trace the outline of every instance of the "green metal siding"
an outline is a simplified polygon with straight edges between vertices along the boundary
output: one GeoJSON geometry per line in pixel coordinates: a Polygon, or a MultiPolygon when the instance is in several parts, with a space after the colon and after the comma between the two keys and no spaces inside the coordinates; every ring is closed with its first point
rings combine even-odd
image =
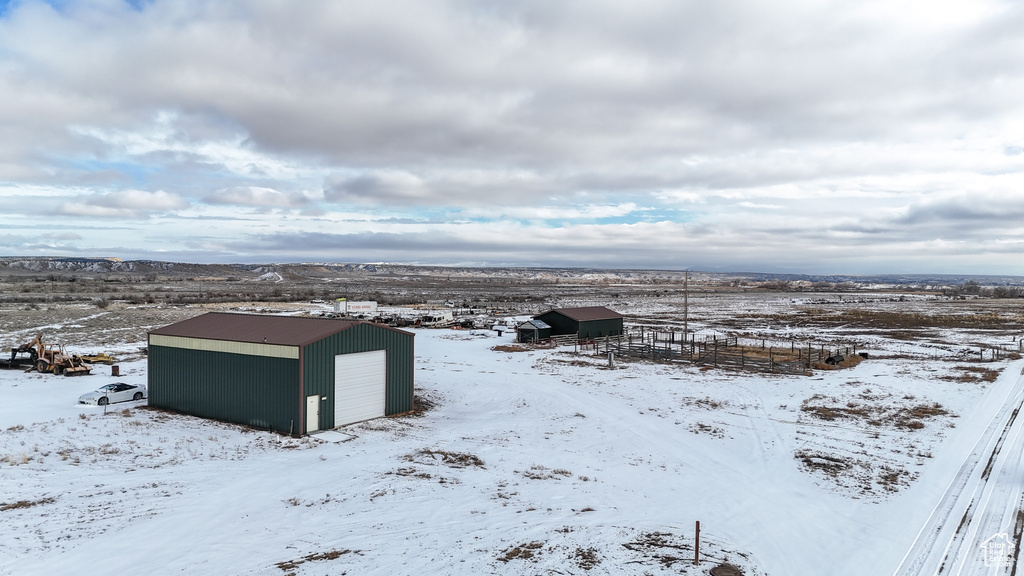
{"type": "Polygon", "coordinates": [[[414,338],[412,334],[366,324],[362,324],[307,345],[303,349],[304,388],[302,396],[318,395],[331,399],[321,404],[319,427],[325,429],[334,428],[334,355],[387,349],[385,408],[385,415],[398,414],[412,410],[414,387],[414,338]]]}
{"type": "Polygon", "coordinates": [[[614,318],[579,322],[560,313],[552,311],[536,317],[552,327],[551,335],[568,334],[578,334],[579,339],[587,339],[608,336],[621,335],[623,330],[623,318],[614,318]]]}
{"type": "Polygon", "coordinates": [[[573,334],[577,333],[578,327],[578,322],[560,313],[552,311],[538,316],[536,318],[548,324],[551,328],[551,335],[573,334]]]}
{"type": "Polygon", "coordinates": [[[623,322],[621,318],[611,319],[585,321],[579,323],[579,339],[586,339],[618,335],[622,334],[623,322]]]}
{"type": "Polygon", "coordinates": [[[150,345],[148,356],[149,405],[208,418],[236,423],[284,433],[302,433],[303,429],[299,408],[299,360],[279,358],[150,345]]]}

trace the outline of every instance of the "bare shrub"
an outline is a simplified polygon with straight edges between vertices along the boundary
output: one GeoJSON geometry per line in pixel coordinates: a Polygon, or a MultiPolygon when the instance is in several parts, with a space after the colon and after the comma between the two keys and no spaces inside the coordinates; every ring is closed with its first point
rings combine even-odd
{"type": "Polygon", "coordinates": [[[23,500],[11,503],[0,503],[0,511],[3,511],[15,509],[22,509],[52,503],[56,501],[56,498],[52,497],[48,497],[42,499],[33,501],[23,500]]]}
{"type": "Polygon", "coordinates": [[[413,403],[413,409],[405,415],[416,417],[420,417],[425,415],[425,413],[433,409],[437,406],[436,402],[425,397],[419,394],[414,394],[413,403]]]}
{"type": "Polygon", "coordinates": [[[491,351],[502,352],[526,352],[531,350],[530,348],[525,346],[519,345],[513,345],[503,344],[491,347],[491,351]]]}
{"type": "Polygon", "coordinates": [[[533,560],[535,556],[539,554],[543,547],[543,543],[535,540],[530,542],[516,545],[503,550],[501,555],[498,558],[499,561],[506,563],[512,560],[518,559],[525,560],[533,560]]]}
{"type": "Polygon", "coordinates": [[[674,534],[665,532],[645,532],[632,541],[623,544],[624,547],[632,551],[640,553],[655,560],[668,569],[677,563],[693,561],[692,546],[683,542],[682,538],[674,534]]]}
{"type": "Polygon", "coordinates": [[[943,380],[959,382],[963,383],[980,382],[994,382],[998,377],[1000,371],[984,367],[959,365],[954,368],[960,371],[960,374],[947,375],[938,377],[943,380]]]}
{"type": "Polygon", "coordinates": [[[484,462],[478,457],[474,455],[466,453],[461,453],[443,450],[421,449],[414,454],[405,456],[406,460],[412,462],[422,462],[423,460],[438,461],[450,467],[457,468],[477,467],[484,468],[484,462]]]}
{"type": "Polygon", "coordinates": [[[850,469],[852,465],[848,459],[817,451],[799,450],[794,455],[808,469],[820,471],[830,476],[837,476],[850,469]]]}
{"type": "Polygon", "coordinates": [[[572,557],[579,568],[588,571],[600,564],[600,558],[597,553],[597,549],[593,548],[578,548],[573,552],[572,557]]]}
{"type": "Polygon", "coordinates": [[[285,572],[289,572],[293,574],[296,569],[302,564],[313,561],[325,561],[334,560],[346,554],[360,554],[359,550],[340,549],[337,549],[326,552],[310,554],[296,560],[284,561],[274,565],[285,572]]]}

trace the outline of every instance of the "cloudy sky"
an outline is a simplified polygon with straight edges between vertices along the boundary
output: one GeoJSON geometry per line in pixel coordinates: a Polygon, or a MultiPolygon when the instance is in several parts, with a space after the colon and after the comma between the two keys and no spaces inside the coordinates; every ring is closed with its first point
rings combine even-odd
{"type": "Polygon", "coordinates": [[[1024,274],[1024,3],[999,1],[667,0],[600,1],[386,0],[0,0],[0,255],[109,256],[191,262],[380,261],[430,264],[576,266],[857,274],[895,272],[1024,274]]]}

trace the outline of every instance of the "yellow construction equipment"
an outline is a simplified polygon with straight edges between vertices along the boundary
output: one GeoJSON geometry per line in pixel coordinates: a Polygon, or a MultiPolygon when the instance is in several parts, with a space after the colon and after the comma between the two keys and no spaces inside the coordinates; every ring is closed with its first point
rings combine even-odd
{"type": "Polygon", "coordinates": [[[22,346],[18,350],[27,349],[35,350],[35,361],[25,372],[35,370],[41,373],[50,373],[67,376],[78,375],[83,375],[91,373],[92,367],[83,360],[81,356],[70,354],[66,352],[63,344],[47,344],[43,342],[41,333],[30,342],[22,346]]]}
{"type": "Polygon", "coordinates": [[[92,364],[104,364],[111,365],[117,362],[115,358],[103,352],[92,354],[84,354],[80,355],[83,361],[92,364]]]}

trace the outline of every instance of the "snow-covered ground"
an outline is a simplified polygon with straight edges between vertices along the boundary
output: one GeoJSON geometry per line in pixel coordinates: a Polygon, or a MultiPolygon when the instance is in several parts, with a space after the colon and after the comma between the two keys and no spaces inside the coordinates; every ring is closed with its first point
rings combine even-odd
{"type": "MultiPolygon", "coordinates": [[[[108,366],[98,366],[95,375],[69,378],[0,370],[0,574],[297,574],[705,574],[723,562],[738,566],[744,575],[889,575],[897,571],[963,467],[1021,383],[1022,360],[982,365],[1003,372],[994,382],[952,376],[972,374],[962,366],[886,358],[808,377],[735,373],[688,366],[616,361],[571,354],[572,348],[506,353],[491,348],[513,341],[492,331],[416,330],[416,391],[435,406],[421,415],[376,420],[345,428],[347,437],[284,438],[264,432],[147,409],[142,401],[97,408],[76,405],[77,396],[112,380],[108,366]],[[694,527],[701,524],[701,564],[693,566],[694,527]]],[[[146,365],[143,359],[120,363],[121,381],[145,383],[146,365]]]]}

